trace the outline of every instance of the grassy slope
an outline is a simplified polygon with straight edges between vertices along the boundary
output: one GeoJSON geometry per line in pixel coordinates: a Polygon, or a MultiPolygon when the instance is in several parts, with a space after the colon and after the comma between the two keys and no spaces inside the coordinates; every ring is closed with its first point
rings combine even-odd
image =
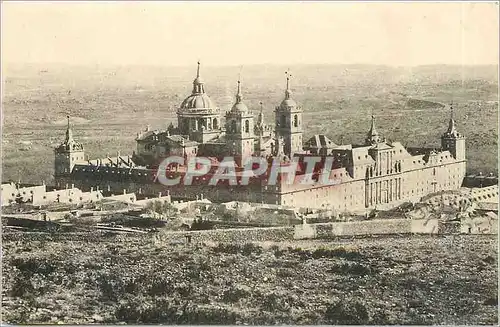
{"type": "MultiPolygon", "coordinates": [[[[21,68],[11,67],[4,72],[3,127],[3,179],[21,179],[27,182],[49,181],[53,172],[53,147],[63,139],[66,113],[70,113],[74,122],[75,136],[85,145],[87,153],[93,158],[116,153],[131,153],[135,147],[134,136],[149,123],[154,128],[162,128],[175,119],[175,109],[190,91],[193,69],[160,67],[45,67],[26,66],[21,68]],[[32,142],[30,151],[21,151],[28,146],[19,142],[32,142]],[[43,68],[47,68],[48,72],[39,72],[43,68]]],[[[369,117],[372,111],[377,117],[378,128],[389,140],[397,140],[411,146],[439,144],[439,135],[446,129],[449,112],[442,108],[409,108],[405,105],[408,98],[413,98],[445,103],[454,102],[459,129],[467,136],[469,171],[497,172],[498,88],[496,78],[496,67],[459,68],[446,66],[420,67],[412,70],[379,66],[300,66],[295,68],[293,83],[294,97],[304,108],[305,138],[317,133],[325,133],[338,143],[343,136],[344,142],[361,142],[369,126],[369,117]]],[[[259,110],[259,101],[263,101],[267,122],[273,123],[273,109],[283,98],[283,67],[251,66],[244,69],[243,89],[246,103],[255,111],[259,110]]],[[[224,111],[230,107],[235,89],[235,81],[239,68],[204,68],[202,71],[209,94],[224,111]]]]}
{"type": "Polygon", "coordinates": [[[221,324],[445,324],[497,324],[497,243],[496,236],[464,236],[439,237],[396,237],[325,241],[306,241],[252,244],[195,244],[191,245],[157,244],[145,238],[129,238],[122,240],[99,238],[87,238],[77,242],[45,241],[33,241],[27,236],[17,242],[4,240],[3,279],[3,317],[7,323],[52,323],[61,322],[73,324],[99,322],[221,324]]]}

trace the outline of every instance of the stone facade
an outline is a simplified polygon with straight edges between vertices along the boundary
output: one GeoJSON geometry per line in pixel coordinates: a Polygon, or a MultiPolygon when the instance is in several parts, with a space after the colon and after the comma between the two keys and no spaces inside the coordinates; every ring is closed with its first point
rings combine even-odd
{"type": "MultiPolygon", "coordinates": [[[[218,109],[206,93],[198,66],[197,76],[193,82],[193,92],[181,103],[178,113],[178,127],[171,125],[164,131],[151,131],[147,129],[137,135],[137,148],[133,155],[87,161],[83,160],[83,146],[74,141],[69,124],[64,143],[56,149],[55,176],[57,187],[72,183],[84,190],[99,186],[121,192],[124,188],[128,191],[154,195],[170,191],[172,199],[195,199],[201,195],[213,202],[239,201],[275,204],[294,207],[334,209],[339,212],[364,212],[368,210],[390,208],[407,201],[417,201],[424,196],[436,192],[460,188],[466,172],[466,160],[465,137],[458,132],[452,114],[446,131],[441,138],[441,148],[404,148],[400,142],[388,142],[377,132],[374,116],[364,143],[359,145],[337,145],[323,135],[316,135],[303,144],[302,135],[302,109],[293,99],[288,75],[285,97],[275,111],[274,128],[264,124],[262,109],[255,123],[252,114],[243,101],[241,86],[239,82],[234,106],[227,112],[223,123],[218,109]],[[240,167],[247,156],[261,156],[270,161],[278,157],[284,166],[294,162],[302,165],[312,156],[321,156],[321,162],[316,165],[313,173],[300,171],[292,185],[286,182],[285,173],[275,185],[268,185],[266,178],[252,178],[249,185],[225,185],[209,186],[207,177],[201,177],[192,185],[164,186],[156,180],[156,168],[162,159],[173,155],[188,158],[195,156],[210,157],[217,166],[223,156],[235,156],[240,167]],[[329,160],[334,163],[327,173],[335,183],[327,185],[318,181],[317,174],[325,172],[322,165],[329,160]],[[313,185],[301,184],[302,179],[313,178],[313,185]]],[[[186,167],[177,167],[168,173],[182,178],[186,167]]]]}

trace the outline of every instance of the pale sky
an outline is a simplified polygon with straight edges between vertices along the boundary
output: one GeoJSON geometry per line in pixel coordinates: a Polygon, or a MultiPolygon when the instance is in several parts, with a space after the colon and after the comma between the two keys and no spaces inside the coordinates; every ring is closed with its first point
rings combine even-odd
{"type": "Polygon", "coordinates": [[[282,64],[363,64],[406,65],[441,64],[498,64],[499,36],[498,9],[497,3],[379,3],[296,2],[127,2],[51,2],[2,2],[2,61],[24,63],[116,64],[191,65],[199,59],[206,65],[282,64]]]}

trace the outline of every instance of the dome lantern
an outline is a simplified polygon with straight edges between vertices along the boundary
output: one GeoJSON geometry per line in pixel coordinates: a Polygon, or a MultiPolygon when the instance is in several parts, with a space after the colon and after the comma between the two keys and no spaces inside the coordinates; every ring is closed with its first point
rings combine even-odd
{"type": "Polygon", "coordinates": [[[206,94],[204,86],[204,82],[200,76],[200,63],[198,60],[197,72],[196,77],[193,81],[193,87],[191,95],[184,99],[180,106],[180,112],[189,112],[192,110],[196,111],[202,109],[212,111],[217,111],[215,105],[208,95],[206,94]]]}

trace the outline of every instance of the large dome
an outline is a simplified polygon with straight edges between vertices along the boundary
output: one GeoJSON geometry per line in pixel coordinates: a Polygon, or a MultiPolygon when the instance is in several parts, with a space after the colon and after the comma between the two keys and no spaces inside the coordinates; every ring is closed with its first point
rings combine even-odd
{"type": "Polygon", "coordinates": [[[185,99],[182,103],[180,107],[180,108],[184,110],[197,109],[215,109],[215,105],[214,103],[206,93],[203,93],[199,94],[192,94],[185,99]]]}
{"type": "Polygon", "coordinates": [[[180,111],[187,112],[194,110],[215,110],[216,108],[215,104],[205,92],[204,86],[204,82],[200,76],[200,64],[198,61],[198,66],[196,78],[194,79],[193,84],[192,94],[187,97],[181,104],[180,111]]]}

